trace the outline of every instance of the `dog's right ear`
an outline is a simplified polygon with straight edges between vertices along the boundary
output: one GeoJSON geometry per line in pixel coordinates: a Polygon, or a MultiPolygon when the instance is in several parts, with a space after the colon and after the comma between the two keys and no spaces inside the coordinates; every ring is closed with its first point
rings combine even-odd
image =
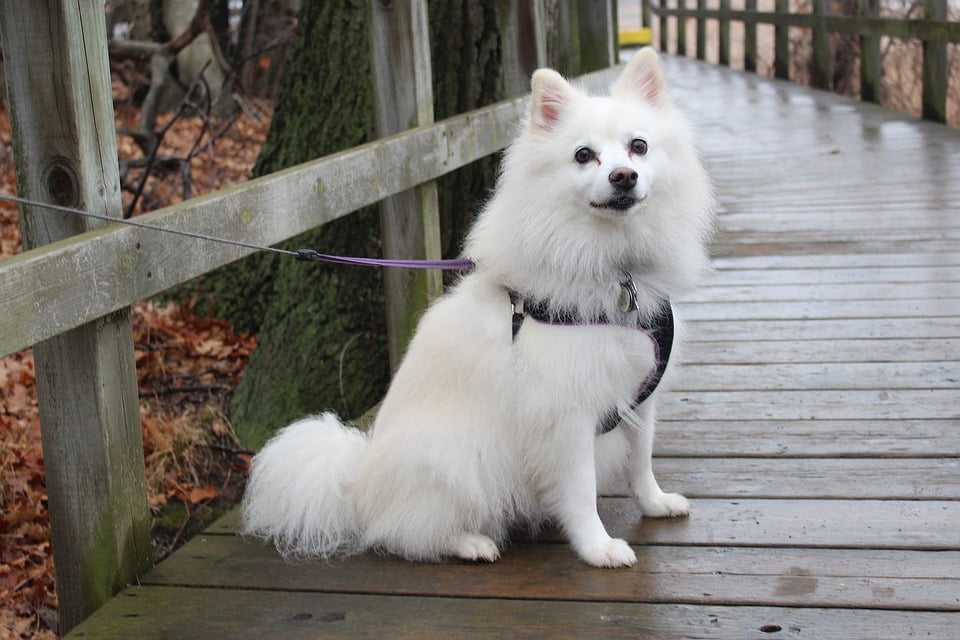
{"type": "Polygon", "coordinates": [[[535,71],[531,80],[532,93],[530,108],[531,124],[536,128],[549,131],[553,129],[560,120],[575,91],[561,75],[552,69],[541,68],[535,71]]]}

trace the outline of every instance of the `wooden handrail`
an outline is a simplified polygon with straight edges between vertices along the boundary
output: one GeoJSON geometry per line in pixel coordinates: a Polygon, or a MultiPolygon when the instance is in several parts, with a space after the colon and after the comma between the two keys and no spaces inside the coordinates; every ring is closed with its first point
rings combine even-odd
{"type": "MultiPolygon", "coordinates": [[[[809,28],[814,32],[814,59],[811,71],[814,87],[829,88],[830,76],[830,56],[826,34],[835,33],[859,36],[864,64],[861,69],[861,99],[878,102],[880,97],[879,37],[921,41],[924,47],[923,78],[923,118],[946,123],[947,64],[946,49],[947,43],[960,43],[960,22],[946,20],[946,0],[925,0],[925,17],[913,19],[879,17],[876,1],[861,1],[861,16],[829,15],[825,3],[814,1],[812,13],[790,13],[786,0],[776,0],[777,12],[755,11],[756,1],[747,0],[746,10],[730,10],[728,2],[722,2],[720,9],[707,9],[704,2],[698,0],[697,7],[686,7],[687,0],[678,0],[682,6],[668,7],[660,0],[644,0],[645,7],[660,20],[660,49],[668,50],[666,21],[671,18],[681,23],[693,18],[697,29],[697,58],[705,59],[706,20],[717,20],[720,25],[720,64],[730,64],[730,37],[723,37],[731,20],[745,24],[744,52],[745,68],[749,71],[756,71],[756,26],[762,24],[775,26],[774,76],[789,79],[788,28],[793,27],[809,28]]],[[[677,50],[682,55],[688,55],[686,29],[677,27],[677,50]]]]}
{"type": "MultiPolygon", "coordinates": [[[[162,228],[182,229],[245,242],[272,245],[422,183],[427,182],[504,148],[512,136],[525,99],[515,98],[379,140],[141,216],[137,220],[162,228]]],[[[3,302],[4,331],[0,332],[0,354],[7,355],[184,282],[252,253],[250,249],[190,240],[136,227],[110,225],[0,261],[0,298],[3,302]]],[[[579,78],[586,87],[599,88],[612,81],[616,70],[602,70],[579,78]]]]}

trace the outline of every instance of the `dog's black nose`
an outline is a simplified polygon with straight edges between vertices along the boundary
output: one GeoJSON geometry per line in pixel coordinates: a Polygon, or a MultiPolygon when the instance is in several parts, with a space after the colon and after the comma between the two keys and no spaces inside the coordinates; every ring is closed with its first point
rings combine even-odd
{"type": "Polygon", "coordinates": [[[637,172],[627,167],[617,167],[608,176],[609,182],[618,189],[623,190],[629,190],[636,186],[638,178],[637,172]]]}

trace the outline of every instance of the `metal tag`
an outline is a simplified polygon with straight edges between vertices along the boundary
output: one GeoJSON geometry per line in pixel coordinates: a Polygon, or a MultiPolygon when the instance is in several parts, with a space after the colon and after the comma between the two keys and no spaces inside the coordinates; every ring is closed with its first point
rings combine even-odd
{"type": "Polygon", "coordinates": [[[630,273],[623,271],[625,279],[620,282],[621,291],[618,300],[618,304],[620,311],[626,313],[639,309],[638,300],[638,292],[634,281],[630,273]]]}

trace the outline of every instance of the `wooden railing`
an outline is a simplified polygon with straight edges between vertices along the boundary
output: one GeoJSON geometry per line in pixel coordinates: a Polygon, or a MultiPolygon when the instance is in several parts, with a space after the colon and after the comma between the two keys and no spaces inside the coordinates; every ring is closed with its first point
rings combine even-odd
{"type": "Polygon", "coordinates": [[[730,22],[740,21],[744,26],[743,53],[746,71],[757,71],[757,25],[764,24],[774,26],[774,76],[789,80],[790,71],[789,27],[800,27],[812,30],[813,51],[810,71],[812,86],[830,90],[832,60],[829,35],[835,33],[858,36],[860,47],[860,98],[867,101],[880,102],[882,70],[880,48],[883,37],[922,41],[923,50],[922,87],[922,116],[927,119],[946,123],[948,74],[947,43],[960,43],[960,22],[947,20],[947,0],[925,0],[923,19],[907,19],[880,17],[879,0],[858,0],[859,16],[832,15],[827,0],[811,0],[811,13],[791,13],[789,0],[776,0],[774,12],[757,12],[757,0],[744,0],[744,10],[732,10],[730,0],[719,0],[719,9],[707,9],[707,0],[696,0],[696,6],[692,8],[690,0],[644,0],[645,15],[655,15],[659,20],[659,48],[669,51],[668,23],[674,20],[676,37],[676,54],[691,55],[686,26],[689,20],[696,25],[696,58],[706,59],[707,20],[719,23],[718,62],[729,66],[731,57],[730,22]]]}
{"type": "MultiPolygon", "coordinates": [[[[249,248],[172,236],[157,230],[93,222],[33,206],[20,206],[25,252],[0,261],[0,356],[34,346],[41,424],[60,609],[60,630],[64,634],[152,564],[129,305],[252,253],[249,248]]],[[[406,219],[394,235],[385,234],[384,252],[407,258],[434,257],[440,248],[432,180],[506,147],[518,119],[523,99],[518,97],[433,124],[430,90],[431,79],[425,0],[400,3],[371,2],[376,93],[382,139],[140,217],[137,221],[162,229],[176,229],[257,245],[274,245],[363,207],[386,200],[384,217],[406,219]]],[[[103,6],[98,0],[51,0],[37,3],[0,3],[0,23],[20,197],[116,217],[120,215],[120,197],[103,6]]],[[[505,84],[518,94],[527,83],[530,43],[535,43],[535,65],[546,65],[546,42],[589,42],[594,48],[577,50],[578,69],[607,68],[614,62],[612,1],[563,4],[564,13],[551,30],[544,3],[534,2],[532,33],[517,28],[532,11],[524,0],[501,3],[505,84]],[[576,39],[562,29],[576,24],[576,39]]],[[[399,342],[440,281],[389,287],[421,295],[418,300],[388,296],[389,314],[400,318],[390,340],[399,342]]],[[[597,88],[610,82],[608,71],[581,77],[583,84],[597,88]]]]}

